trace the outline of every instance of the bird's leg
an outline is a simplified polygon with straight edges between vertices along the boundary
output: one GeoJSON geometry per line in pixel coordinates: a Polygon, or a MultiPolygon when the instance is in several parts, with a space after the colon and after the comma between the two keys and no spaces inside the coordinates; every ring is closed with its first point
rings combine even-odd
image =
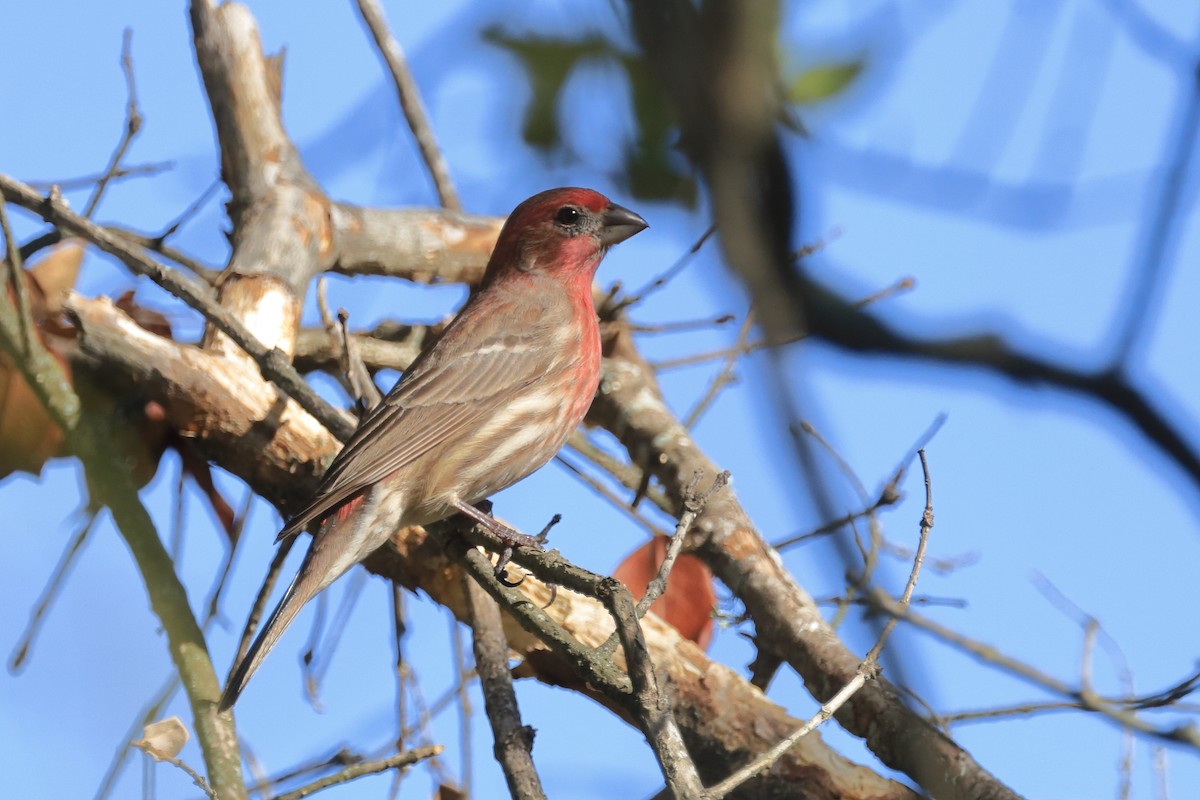
{"type": "Polygon", "coordinates": [[[527,547],[541,550],[541,545],[544,540],[541,536],[535,537],[520,532],[494,518],[490,512],[490,502],[487,506],[487,510],[482,510],[472,505],[459,501],[454,501],[453,505],[457,510],[476,522],[482,525],[503,542],[506,547],[527,547]]]}
{"type": "Polygon", "coordinates": [[[473,505],[460,501],[454,501],[453,505],[458,511],[487,529],[501,541],[504,546],[494,571],[496,578],[501,582],[510,587],[519,585],[521,581],[512,584],[506,577],[505,568],[511,558],[514,547],[522,546],[541,550],[545,535],[553,524],[553,522],[537,537],[524,534],[495,519],[490,512],[490,501],[483,501],[480,505],[487,504],[487,510],[482,510],[473,505]]]}
{"type": "Polygon", "coordinates": [[[491,514],[491,503],[485,512],[468,503],[464,503],[460,500],[455,500],[454,507],[492,532],[493,536],[503,542],[505,547],[530,547],[541,550],[541,543],[545,541],[541,536],[529,536],[509,527],[491,514]]]}

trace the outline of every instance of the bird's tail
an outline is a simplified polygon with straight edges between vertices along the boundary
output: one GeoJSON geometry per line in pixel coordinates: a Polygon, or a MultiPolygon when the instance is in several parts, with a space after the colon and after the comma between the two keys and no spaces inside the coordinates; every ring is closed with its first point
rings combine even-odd
{"type": "Polygon", "coordinates": [[[232,670],[218,707],[223,711],[232,707],[254,673],[305,604],[383,542],[393,526],[372,524],[379,495],[373,490],[350,500],[322,522],[296,575],[248,651],[232,670]]]}
{"type": "Polygon", "coordinates": [[[314,569],[319,558],[315,542],[307,554],[297,574],[253,643],[231,672],[220,702],[219,709],[224,712],[234,705],[247,684],[266,656],[271,651],[302,607],[342,573],[328,570],[314,569]]]}

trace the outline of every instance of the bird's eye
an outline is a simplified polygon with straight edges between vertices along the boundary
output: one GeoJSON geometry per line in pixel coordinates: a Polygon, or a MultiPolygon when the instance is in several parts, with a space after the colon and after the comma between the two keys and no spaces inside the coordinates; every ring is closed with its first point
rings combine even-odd
{"type": "Polygon", "coordinates": [[[572,226],[578,224],[581,216],[580,211],[576,208],[567,206],[558,210],[555,216],[555,221],[559,224],[567,226],[572,226]]]}

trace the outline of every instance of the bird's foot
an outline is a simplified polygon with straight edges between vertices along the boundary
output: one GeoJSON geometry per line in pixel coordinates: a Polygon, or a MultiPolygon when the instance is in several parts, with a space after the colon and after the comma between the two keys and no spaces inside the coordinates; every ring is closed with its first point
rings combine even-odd
{"type": "Polygon", "coordinates": [[[498,520],[491,514],[491,501],[483,500],[477,506],[461,502],[454,503],[456,509],[485,528],[499,539],[503,545],[494,572],[498,581],[509,587],[518,587],[524,578],[512,582],[507,579],[506,568],[511,559],[514,548],[519,547],[541,550],[551,529],[561,520],[561,515],[556,514],[537,536],[530,536],[520,532],[498,520]]]}

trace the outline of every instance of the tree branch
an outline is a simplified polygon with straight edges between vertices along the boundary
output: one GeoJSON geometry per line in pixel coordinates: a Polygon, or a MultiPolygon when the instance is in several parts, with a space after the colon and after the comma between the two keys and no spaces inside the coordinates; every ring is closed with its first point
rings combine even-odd
{"type": "Polygon", "coordinates": [[[477,673],[480,679],[486,710],[494,735],[493,754],[502,767],[512,797],[522,800],[529,798],[544,798],[545,794],[533,762],[531,753],[535,732],[533,728],[522,724],[508,664],[508,647],[503,633],[499,605],[471,578],[464,574],[463,579],[467,609],[474,634],[473,645],[477,673]]]}

